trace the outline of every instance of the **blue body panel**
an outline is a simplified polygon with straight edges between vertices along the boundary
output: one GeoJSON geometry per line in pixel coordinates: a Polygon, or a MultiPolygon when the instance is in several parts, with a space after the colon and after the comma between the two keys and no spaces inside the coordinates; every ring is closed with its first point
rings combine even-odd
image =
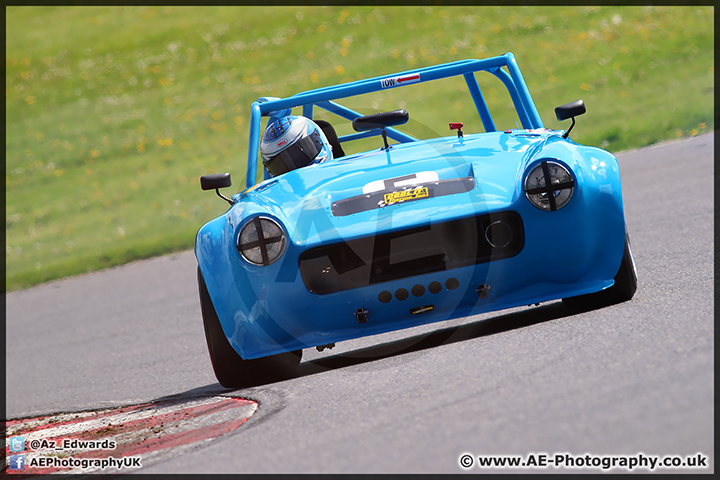
{"type": "Polygon", "coordinates": [[[611,286],[624,252],[625,228],[618,163],[614,156],[600,149],[578,145],[556,132],[537,127],[509,132],[490,132],[397,144],[388,149],[365,152],[298,169],[260,183],[233,197],[234,203],[226,213],[204,225],[198,232],[195,250],[201,272],[224,331],[231,345],[243,358],[250,359],[443,320],[595,292],[611,286]],[[315,247],[410,228],[421,222],[430,225],[484,213],[516,211],[522,220],[525,242],[517,255],[480,264],[397,279],[325,294],[309,292],[297,268],[302,253],[315,247]],[[362,194],[365,184],[423,172],[434,172],[439,180],[473,177],[475,186],[466,192],[409,201],[342,216],[333,215],[332,203],[362,194]],[[570,169],[576,182],[573,197],[566,207],[553,212],[537,209],[527,199],[522,185],[527,172],[546,158],[558,161],[570,169]],[[256,215],[271,217],[283,226],[289,242],[282,259],[268,266],[254,266],[243,260],[236,247],[239,230],[256,215]],[[384,303],[379,300],[380,291],[411,290],[417,284],[426,288],[423,295],[384,303]],[[361,307],[369,312],[367,323],[359,323],[353,313],[361,307]],[[436,281],[443,285],[441,293],[431,293],[426,287],[436,281]],[[410,314],[412,309],[429,305],[435,307],[426,313],[410,314]],[[460,286],[451,290],[444,285],[447,279],[455,278],[460,286]],[[485,298],[477,293],[478,285],[490,285],[485,298]]]}

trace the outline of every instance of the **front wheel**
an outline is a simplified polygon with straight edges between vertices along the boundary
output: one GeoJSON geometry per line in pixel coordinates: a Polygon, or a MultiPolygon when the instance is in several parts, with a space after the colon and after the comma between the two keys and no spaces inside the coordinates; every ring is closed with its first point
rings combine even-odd
{"type": "Polygon", "coordinates": [[[302,350],[289,352],[256,359],[244,360],[230,344],[225,335],[210,297],[199,267],[197,273],[201,308],[206,339],[213,368],[217,379],[222,386],[228,388],[236,388],[252,386],[282,379],[288,371],[296,367],[301,362],[302,350]]]}
{"type": "Polygon", "coordinates": [[[626,232],[626,241],[622,260],[618,271],[614,279],[614,283],[611,287],[599,292],[562,299],[563,303],[572,311],[581,311],[594,309],[619,303],[629,300],[633,297],[637,289],[637,272],[630,244],[629,236],[626,232]]]}

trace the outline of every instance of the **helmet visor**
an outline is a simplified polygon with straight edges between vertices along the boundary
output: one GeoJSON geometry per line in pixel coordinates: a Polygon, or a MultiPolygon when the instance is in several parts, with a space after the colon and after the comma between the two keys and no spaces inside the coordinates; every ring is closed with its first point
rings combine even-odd
{"type": "Polygon", "coordinates": [[[322,149],[323,145],[319,132],[316,130],[307,136],[302,138],[289,147],[280,152],[276,155],[267,159],[264,164],[272,176],[276,176],[298,168],[303,167],[311,163],[322,149]]]}

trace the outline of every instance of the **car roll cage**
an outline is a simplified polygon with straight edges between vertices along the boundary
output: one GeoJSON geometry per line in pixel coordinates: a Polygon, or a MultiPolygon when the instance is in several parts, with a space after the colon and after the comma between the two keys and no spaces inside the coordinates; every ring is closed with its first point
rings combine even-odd
{"type": "MultiPolygon", "coordinates": [[[[524,129],[544,128],[541,120],[513,54],[509,52],[503,55],[484,59],[468,59],[391,74],[305,91],[286,98],[261,97],[251,105],[251,113],[246,180],[247,189],[257,184],[257,168],[260,161],[259,150],[262,116],[270,116],[270,120],[291,114],[292,108],[301,106],[303,116],[312,119],[315,106],[351,121],[363,115],[334,101],[338,99],[379,91],[386,88],[392,88],[455,76],[463,75],[486,132],[497,131],[474,74],[481,71],[487,71],[500,79],[508,90],[522,125],[524,129]]],[[[388,126],[385,130],[389,137],[401,143],[417,141],[415,138],[388,126]]],[[[343,136],[339,138],[340,142],[349,141],[379,135],[381,130],[377,129],[343,136]]],[[[266,171],[265,178],[269,178],[266,171]]]]}

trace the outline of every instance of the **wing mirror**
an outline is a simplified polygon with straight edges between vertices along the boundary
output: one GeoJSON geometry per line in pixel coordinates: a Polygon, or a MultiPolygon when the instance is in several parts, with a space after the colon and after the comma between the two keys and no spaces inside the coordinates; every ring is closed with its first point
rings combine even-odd
{"type": "Polygon", "coordinates": [[[559,106],[555,108],[556,117],[559,122],[570,118],[572,119],[572,123],[570,127],[563,136],[563,138],[567,138],[575,123],[575,117],[586,113],[586,108],[582,99],[559,106]]]}
{"type": "Polygon", "coordinates": [[[354,130],[358,132],[367,131],[377,129],[382,129],[381,133],[384,143],[384,149],[388,149],[387,135],[384,128],[399,125],[407,123],[409,119],[409,115],[407,111],[401,109],[393,111],[363,116],[354,119],[352,123],[354,130]]]}
{"type": "Polygon", "coordinates": [[[215,189],[217,195],[227,201],[232,206],[233,201],[220,193],[218,189],[232,186],[231,185],[231,181],[230,172],[225,173],[200,176],[200,181],[202,190],[210,190],[215,189]]]}

